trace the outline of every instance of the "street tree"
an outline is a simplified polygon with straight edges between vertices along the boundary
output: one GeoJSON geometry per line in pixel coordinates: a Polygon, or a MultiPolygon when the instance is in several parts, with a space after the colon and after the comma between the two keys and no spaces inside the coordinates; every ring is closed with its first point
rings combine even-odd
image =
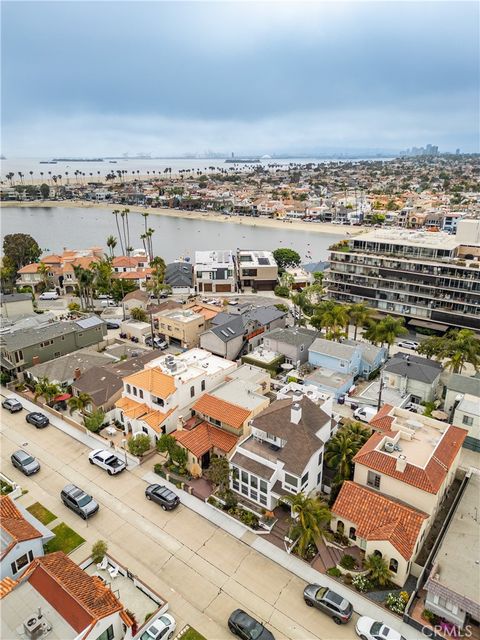
{"type": "Polygon", "coordinates": [[[4,260],[6,259],[15,273],[24,266],[30,263],[36,262],[40,258],[42,251],[38,244],[30,234],[18,233],[5,235],[3,243],[3,252],[4,260]]]}
{"type": "Polygon", "coordinates": [[[274,258],[277,263],[279,270],[282,271],[289,267],[296,267],[300,265],[301,259],[299,253],[291,249],[287,248],[277,248],[273,253],[274,258]]]}

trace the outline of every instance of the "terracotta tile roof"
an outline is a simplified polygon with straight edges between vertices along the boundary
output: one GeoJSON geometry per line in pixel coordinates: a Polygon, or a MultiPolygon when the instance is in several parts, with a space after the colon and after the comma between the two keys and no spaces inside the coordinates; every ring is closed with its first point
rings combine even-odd
{"type": "Polygon", "coordinates": [[[148,406],[144,403],[140,403],[125,397],[121,397],[115,404],[116,407],[122,410],[125,416],[131,418],[138,418],[146,414],[149,410],[148,406]]]}
{"type": "Polygon", "coordinates": [[[30,540],[42,537],[42,534],[22,515],[13,502],[8,496],[0,496],[0,514],[1,526],[12,539],[12,543],[5,547],[1,555],[2,559],[10,550],[14,546],[19,542],[30,540]]]}
{"type": "Polygon", "coordinates": [[[136,268],[139,262],[147,262],[148,260],[145,256],[141,259],[133,257],[122,256],[118,256],[112,259],[112,267],[129,267],[136,268]]]}
{"type": "Polygon", "coordinates": [[[176,407],[165,413],[156,410],[150,411],[146,414],[140,417],[140,419],[151,427],[155,431],[158,433],[161,433],[161,426],[164,422],[173,412],[176,408],[176,407]]]}
{"type": "Polygon", "coordinates": [[[369,421],[369,425],[374,429],[382,432],[389,431],[394,419],[393,416],[388,415],[393,408],[393,406],[388,404],[384,404],[375,416],[369,421]]]}
{"type": "Polygon", "coordinates": [[[147,279],[150,274],[151,274],[152,270],[147,268],[145,269],[128,272],[113,273],[111,278],[130,280],[136,280],[147,279]]]}
{"type": "Polygon", "coordinates": [[[175,382],[173,377],[164,373],[158,368],[149,368],[124,378],[124,383],[129,384],[148,391],[161,398],[166,398],[176,391],[175,382]]]}
{"type": "Polygon", "coordinates": [[[32,263],[27,265],[18,270],[19,275],[20,274],[25,273],[37,273],[39,265],[39,263],[32,263]]]}
{"type": "Polygon", "coordinates": [[[371,541],[389,541],[407,561],[411,559],[424,521],[428,515],[351,481],[345,481],[332,508],[333,515],[351,522],[356,526],[356,536],[371,541]]]}
{"type": "Polygon", "coordinates": [[[440,488],[467,435],[466,430],[453,426],[449,426],[425,467],[419,467],[407,462],[405,470],[401,472],[396,470],[396,459],[385,452],[374,450],[387,433],[394,435],[395,432],[390,432],[374,433],[356,455],[353,460],[357,464],[361,464],[373,470],[380,472],[430,493],[436,494],[440,488]]]}
{"type": "Polygon", "coordinates": [[[73,628],[79,632],[85,629],[84,621],[89,624],[110,615],[123,610],[123,606],[110,589],[98,576],[90,576],[62,552],[57,551],[35,559],[27,570],[29,583],[42,595],[73,628]],[[74,609],[81,610],[81,619],[76,613],[74,609]]]}
{"type": "Polygon", "coordinates": [[[243,424],[250,416],[251,412],[244,408],[218,398],[209,394],[205,394],[193,405],[192,409],[209,417],[223,422],[236,428],[240,428],[243,424]]]}
{"type": "Polygon", "coordinates": [[[215,447],[228,454],[237,444],[238,438],[204,421],[190,431],[183,430],[176,431],[172,434],[179,443],[198,458],[215,447]]]}
{"type": "Polygon", "coordinates": [[[62,260],[62,257],[58,255],[53,254],[44,257],[40,260],[45,264],[61,264],[62,260]]]}
{"type": "Polygon", "coordinates": [[[18,583],[17,581],[9,577],[7,577],[0,581],[0,599],[7,595],[8,593],[14,589],[14,588],[18,583]]]}
{"type": "Polygon", "coordinates": [[[191,307],[192,311],[193,311],[202,315],[206,320],[210,320],[215,317],[219,313],[219,309],[214,310],[203,306],[204,305],[195,305],[191,307]]]}

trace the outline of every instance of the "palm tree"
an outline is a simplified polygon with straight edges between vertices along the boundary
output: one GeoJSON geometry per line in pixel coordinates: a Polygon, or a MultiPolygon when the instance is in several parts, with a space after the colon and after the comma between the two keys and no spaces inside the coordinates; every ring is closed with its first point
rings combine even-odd
{"type": "Polygon", "coordinates": [[[120,244],[122,255],[125,255],[124,251],[124,247],[122,239],[122,236],[119,223],[118,216],[121,212],[117,209],[112,212],[112,213],[115,217],[118,233],[118,237],[120,241],[120,244]]]}
{"type": "Polygon", "coordinates": [[[367,442],[371,435],[371,429],[365,425],[359,422],[352,422],[348,422],[342,429],[343,430],[356,439],[361,447],[367,442]]]}
{"type": "Polygon", "coordinates": [[[404,326],[404,318],[394,318],[388,315],[378,323],[378,335],[382,345],[387,344],[387,355],[388,355],[390,347],[394,343],[396,338],[408,333],[407,329],[404,326]]]}
{"type": "Polygon", "coordinates": [[[36,401],[38,397],[43,397],[47,405],[50,405],[53,399],[61,393],[61,388],[56,384],[52,383],[45,377],[39,379],[39,380],[35,386],[34,395],[34,400],[36,401]]]}
{"type": "Polygon", "coordinates": [[[81,393],[77,396],[73,396],[68,400],[69,410],[71,416],[76,410],[83,414],[92,406],[92,400],[91,396],[87,393],[81,393]]]}
{"type": "Polygon", "coordinates": [[[145,310],[139,307],[134,307],[130,309],[130,315],[132,319],[137,321],[146,322],[147,320],[147,314],[145,310]]]}
{"type": "Polygon", "coordinates": [[[350,306],[348,310],[350,322],[354,325],[354,340],[358,339],[357,338],[357,334],[358,326],[361,325],[361,326],[365,325],[371,314],[371,310],[363,303],[355,303],[350,306]]]}
{"type": "Polygon", "coordinates": [[[125,237],[126,255],[129,256],[131,250],[129,223],[128,215],[130,211],[128,208],[124,208],[121,214],[124,219],[126,223],[126,233],[125,237]]]}
{"type": "Polygon", "coordinates": [[[290,506],[292,514],[295,518],[290,528],[289,537],[297,543],[300,556],[304,556],[307,550],[310,545],[315,545],[315,541],[319,539],[331,520],[331,513],[326,503],[315,497],[306,496],[305,494],[301,493],[293,496],[285,496],[281,498],[282,502],[290,506]]]}
{"type": "Polygon", "coordinates": [[[326,328],[326,338],[332,340],[338,340],[345,335],[345,328],[348,327],[348,311],[347,307],[341,304],[336,304],[331,301],[326,301],[319,304],[310,322],[315,328],[326,328]]]}
{"type": "Polygon", "coordinates": [[[37,273],[41,276],[44,287],[46,289],[48,288],[50,281],[49,272],[49,268],[45,263],[41,262],[40,262],[37,269],[37,273]]]}
{"type": "Polygon", "coordinates": [[[363,333],[363,337],[374,345],[378,345],[381,341],[379,333],[379,323],[370,319],[367,323],[367,326],[363,333]]]}
{"type": "Polygon", "coordinates": [[[383,557],[379,554],[373,553],[366,557],[363,563],[364,569],[368,570],[371,581],[380,586],[387,586],[392,577],[392,573],[383,557]]]}
{"type": "Polygon", "coordinates": [[[325,459],[327,466],[337,471],[335,478],[335,483],[339,484],[346,480],[351,479],[352,475],[352,460],[361,447],[359,442],[355,435],[351,434],[346,431],[340,430],[337,434],[328,441],[325,451],[325,459]]]}
{"type": "Polygon", "coordinates": [[[467,329],[456,329],[450,331],[445,337],[431,337],[422,342],[418,349],[418,353],[441,360],[447,360],[446,367],[454,373],[460,373],[467,364],[471,364],[477,372],[480,368],[480,342],[476,337],[474,331],[467,329]]]}
{"type": "Polygon", "coordinates": [[[110,254],[111,258],[114,258],[114,250],[117,244],[117,239],[112,235],[111,235],[107,237],[106,244],[110,251],[110,254]]]}

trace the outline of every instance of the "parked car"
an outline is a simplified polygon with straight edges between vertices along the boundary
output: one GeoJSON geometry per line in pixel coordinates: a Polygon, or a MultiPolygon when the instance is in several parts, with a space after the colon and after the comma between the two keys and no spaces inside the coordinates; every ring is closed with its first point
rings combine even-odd
{"type": "Polygon", "coordinates": [[[56,300],[60,297],[56,291],[47,291],[42,293],[39,297],[40,300],[56,300]]]}
{"type": "Polygon", "coordinates": [[[99,505],[92,497],[76,486],[72,484],[67,484],[61,492],[61,497],[62,501],[66,506],[79,515],[85,520],[95,514],[99,509],[99,505]]]}
{"type": "Polygon", "coordinates": [[[175,619],[169,614],[164,614],[147,627],[140,637],[140,640],[169,640],[173,637],[176,627],[175,619]]]}
{"type": "Polygon", "coordinates": [[[126,465],[124,461],[120,459],[117,455],[108,450],[102,449],[95,449],[89,455],[89,459],[90,463],[98,466],[107,471],[109,475],[115,475],[126,469],[126,465]]]}
{"type": "Polygon", "coordinates": [[[148,336],[145,338],[145,342],[146,346],[152,347],[153,345],[153,348],[158,349],[164,350],[168,348],[168,344],[165,340],[160,338],[161,337],[154,337],[152,341],[152,336],[148,336]]]}
{"type": "Polygon", "coordinates": [[[110,299],[105,299],[100,301],[102,307],[114,307],[118,306],[116,302],[114,300],[110,299]]]}
{"type": "Polygon", "coordinates": [[[165,510],[172,510],[176,508],[180,502],[179,497],[172,491],[163,485],[157,484],[152,484],[147,487],[145,491],[146,498],[157,503],[165,510]]]}
{"type": "Polygon", "coordinates": [[[16,450],[11,456],[11,461],[14,467],[18,469],[27,476],[34,474],[40,470],[40,463],[32,456],[23,450],[16,450]]]}
{"type": "Polygon", "coordinates": [[[26,415],[26,422],[31,424],[37,428],[46,428],[49,424],[49,418],[45,415],[40,412],[32,412],[26,415]]]}
{"type": "Polygon", "coordinates": [[[2,407],[6,409],[11,413],[15,413],[21,411],[23,408],[23,406],[17,399],[13,398],[6,398],[2,403],[2,407]]]}
{"type": "Polygon", "coordinates": [[[112,321],[106,321],[107,329],[108,330],[118,329],[120,328],[120,324],[118,322],[112,321]]]}
{"type": "Polygon", "coordinates": [[[241,609],[236,609],[230,616],[228,620],[228,626],[231,632],[239,637],[243,640],[275,640],[273,634],[269,631],[258,621],[241,609]]]}
{"type": "Polygon", "coordinates": [[[316,608],[330,616],[336,624],[344,624],[348,622],[352,616],[353,610],[351,603],[344,598],[328,588],[315,584],[309,584],[304,590],[303,594],[305,602],[308,606],[316,608]]]}
{"type": "Polygon", "coordinates": [[[413,350],[417,350],[419,346],[419,343],[415,341],[408,340],[404,340],[397,343],[398,348],[399,347],[413,350]]]}
{"type": "Polygon", "coordinates": [[[97,299],[100,300],[110,300],[113,298],[108,294],[100,294],[97,299]]]}
{"type": "Polygon", "coordinates": [[[353,417],[357,420],[367,423],[377,414],[377,409],[373,407],[367,406],[362,407],[358,407],[353,413],[353,417]]]}
{"type": "Polygon", "coordinates": [[[355,629],[358,636],[363,640],[405,640],[405,638],[398,632],[390,628],[386,625],[371,618],[366,616],[362,616],[357,621],[355,629]]]}

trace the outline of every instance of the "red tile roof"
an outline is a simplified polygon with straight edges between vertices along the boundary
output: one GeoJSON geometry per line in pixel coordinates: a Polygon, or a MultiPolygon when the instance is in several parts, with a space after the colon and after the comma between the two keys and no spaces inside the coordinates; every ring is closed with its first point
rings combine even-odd
{"type": "Polygon", "coordinates": [[[205,394],[193,405],[192,409],[209,417],[220,421],[236,428],[240,428],[243,424],[250,416],[251,412],[242,407],[226,401],[209,394],[205,394]]]}
{"type": "Polygon", "coordinates": [[[411,559],[423,524],[428,515],[413,508],[393,500],[381,494],[350,481],[345,481],[332,508],[332,514],[339,518],[343,518],[353,523],[356,528],[356,536],[369,541],[389,541],[407,561],[411,559]]]}
{"type": "Polygon", "coordinates": [[[393,416],[388,415],[393,408],[393,406],[388,404],[384,404],[375,416],[369,421],[369,425],[374,429],[382,432],[389,431],[394,420],[393,416]]]}
{"type": "Polygon", "coordinates": [[[1,526],[9,535],[13,541],[3,551],[1,557],[3,558],[10,550],[14,546],[19,542],[30,540],[42,537],[42,534],[22,515],[13,502],[8,496],[0,496],[0,512],[1,526]]]}
{"type": "Polygon", "coordinates": [[[36,559],[32,562],[25,575],[30,583],[70,625],[78,632],[82,631],[88,626],[100,619],[123,610],[123,606],[110,589],[98,576],[90,576],[61,551],[58,551],[36,559]]]}
{"type": "Polygon", "coordinates": [[[5,577],[4,579],[0,581],[0,599],[7,595],[13,590],[18,583],[17,581],[9,577],[5,577]]]}
{"type": "Polygon", "coordinates": [[[449,426],[425,467],[419,467],[407,462],[404,472],[396,470],[396,458],[384,452],[375,450],[377,446],[387,433],[391,435],[396,433],[390,431],[373,434],[352,460],[357,464],[363,465],[368,468],[385,474],[429,493],[436,494],[440,488],[467,435],[466,430],[453,426],[449,426]]]}
{"type": "Polygon", "coordinates": [[[206,422],[202,422],[197,426],[189,431],[184,430],[176,431],[172,434],[179,444],[180,444],[198,458],[215,447],[228,454],[237,444],[238,438],[206,422]]]}

